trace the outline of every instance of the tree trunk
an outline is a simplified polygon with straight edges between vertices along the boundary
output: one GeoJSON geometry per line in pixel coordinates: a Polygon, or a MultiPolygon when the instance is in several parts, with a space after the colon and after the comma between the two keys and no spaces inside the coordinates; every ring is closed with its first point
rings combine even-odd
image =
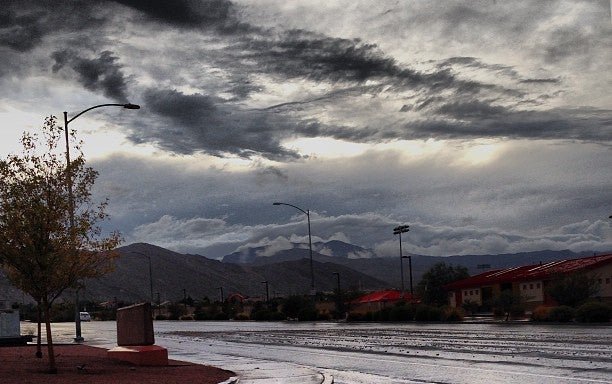
{"type": "Polygon", "coordinates": [[[40,299],[37,303],[37,346],[36,357],[38,358],[42,358],[41,337],[41,333],[42,311],[40,299]]]}
{"type": "Polygon", "coordinates": [[[49,367],[49,373],[53,374],[57,374],[57,369],[53,347],[50,319],[50,305],[46,297],[43,297],[43,308],[45,315],[46,332],[47,340],[48,351],[49,367]]]}

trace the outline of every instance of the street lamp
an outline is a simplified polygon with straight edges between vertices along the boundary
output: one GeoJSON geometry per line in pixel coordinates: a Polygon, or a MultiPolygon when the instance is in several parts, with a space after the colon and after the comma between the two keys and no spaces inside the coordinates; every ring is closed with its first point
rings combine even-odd
{"type": "MultiPolygon", "coordinates": [[[[70,172],[70,154],[69,137],[68,124],[83,114],[91,110],[98,108],[110,106],[118,106],[127,109],[140,109],[139,105],[128,103],[122,104],[108,103],[93,106],[82,111],[69,119],[66,111],[63,112],[64,118],[64,127],[66,150],[66,172],[69,209],[69,219],[70,231],[74,237],[74,201],[72,187],[72,180],[70,172]]],[[[79,304],[78,287],[77,288],[75,298],[75,321],[76,335],[74,339],[75,342],[82,342],[84,339],[81,334],[81,325],[79,304]]]]}
{"type": "Polygon", "coordinates": [[[265,284],[266,290],[266,303],[270,302],[269,301],[269,284],[267,280],[260,283],[265,284]]]}
{"type": "Polygon", "coordinates": [[[337,293],[339,296],[340,292],[340,273],[338,272],[333,272],[332,275],[335,275],[337,278],[337,293]]]}
{"type": "Polygon", "coordinates": [[[311,229],[310,218],[310,214],[309,210],[305,210],[294,205],[286,203],[280,202],[274,202],[273,205],[277,206],[284,205],[292,207],[302,212],[307,215],[308,229],[309,246],[310,264],[311,286],[311,295],[315,295],[316,293],[314,281],[313,258],[312,252],[311,229]]]}
{"type": "Polygon", "coordinates": [[[409,225],[400,225],[393,229],[393,235],[399,235],[400,262],[401,277],[402,291],[403,296],[405,289],[404,281],[403,264],[403,258],[408,258],[409,262],[410,280],[410,291],[412,296],[413,294],[412,269],[411,256],[403,256],[402,249],[402,245],[401,234],[409,231],[409,225]]]}
{"type": "Polygon", "coordinates": [[[223,287],[221,286],[216,288],[220,290],[220,301],[222,305],[224,301],[224,298],[223,287]]]}
{"type": "Polygon", "coordinates": [[[150,292],[150,302],[152,303],[154,302],[153,291],[153,287],[152,268],[152,264],[150,255],[137,251],[132,251],[132,253],[139,254],[143,256],[147,257],[148,261],[149,272],[150,292]]]}

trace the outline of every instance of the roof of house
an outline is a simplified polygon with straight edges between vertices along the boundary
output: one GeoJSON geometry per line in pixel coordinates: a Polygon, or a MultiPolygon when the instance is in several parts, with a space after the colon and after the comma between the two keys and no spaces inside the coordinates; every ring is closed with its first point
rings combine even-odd
{"type": "Polygon", "coordinates": [[[353,303],[359,304],[379,302],[399,301],[400,300],[412,301],[414,299],[410,293],[404,293],[403,296],[400,290],[389,289],[391,290],[384,290],[372,292],[368,294],[362,296],[354,300],[353,303]]]}
{"type": "Polygon", "coordinates": [[[594,269],[612,262],[612,254],[593,256],[584,258],[555,261],[543,264],[539,264],[501,269],[488,271],[471,277],[448,284],[444,287],[448,290],[477,287],[486,285],[524,281],[543,280],[553,276],[594,269]]]}

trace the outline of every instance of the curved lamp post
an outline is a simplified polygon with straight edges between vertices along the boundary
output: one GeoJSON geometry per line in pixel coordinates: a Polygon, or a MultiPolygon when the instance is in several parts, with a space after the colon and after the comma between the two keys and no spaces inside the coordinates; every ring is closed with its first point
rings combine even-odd
{"type": "Polygon", "coordinates": [[[269,302],[269,283],[267,280],[260,283],[265,284],[266,294],[266,304],[270,303],[269,302]]]}
{"type": "Polygon", "coordinates": [[[402,295],[404,294],[405,288],[404,282],[403,263],[403,258],[408,258],[409,262],[410,282],[410,287],[411,297],[413,294],[412,271],[411,256],[403,256],[402,249],[402,245],[401,234],[409,231],[409,225],[401,225],[393,229],[393,235],[399,235],[400,262],[401,278],[402,295]]]}
{"type": "Polygon", "coordinates": [[[283,205],[292,207],[302,212],[307,215],[308,228],[309,248],[310,264],[311,286],[311,295],[315,295],[316,292],[315,287],[314,280],[313,261],[312,248],[311,233],[310,214],[309,210],[305,210],[301,208],[291,204],[280,202],[275,202],[272,204],[276,206],[283,205]]]}
{"type": "MultiPolygon", "coordinates": [[[[71,232],[73,231],[74,225],[74,201],[72,187],[72,179],[69,170],[71,161],[70,160],[69,132],[68,128],[68,124],[85,113],[91,110],[103,107],[117,106],[127,109],[140,109],[139,105],[128,103],[121,104],[117,103],[109,103],[105,104],[101,104],[93,106],[82,111],[69,119],[66,111],[63,112],[64,118],[64,127],[66,150],[66,157],[67,189],[69,202],[69,223],[71,232]]],[[[84,339],[81,334],[81,325],[79,303],[78,289],[77,287],[75,302],[75,320],[76,334],[74,340],[76,342],[82,342],[84,339]]]]}
{"type": "Polygon", "coordinates": [[[148,261],[149,272],[150,292],[150,301],[152,304],[154,303],[153,290],[152,265],[151,259],[150,255],[137,251],[133,251],[130,253],[138,254],[147,257],[148,261]]]}

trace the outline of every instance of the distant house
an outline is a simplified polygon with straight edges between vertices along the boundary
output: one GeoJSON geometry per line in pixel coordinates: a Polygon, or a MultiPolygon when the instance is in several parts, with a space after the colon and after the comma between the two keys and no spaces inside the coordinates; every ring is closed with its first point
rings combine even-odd
{"type": "Polygon", "coordinates": [[[402,294],[400,290],[390,289],[392,290],[384,290],[372,292],[362,296],[354,300],[350,303],[352,313],[364,314],[370,312],[376,312],[381,310],[384,308],[391,306],[400,301],[411,302],[418,302],[418,300],[409,293],[402,294]]]}
{"type": "Polygon", "coordinates": [[[509,290],[521,296],[527,308],[532,309],[539,305],[555,305],[554,300],[546,294],[546,287],[555,279],[562,276],[578,273],[584,273],[596,279],[599,284],[599,292],[594,296],[603,301],[612,302],[612,254],[557,261],[546,263],[502,269],[488,271],[444,286],[449,293],[449,304],[454,307],[458,307],[469,301],[486,307],[489,302],[502,291],[509,290]]]}

